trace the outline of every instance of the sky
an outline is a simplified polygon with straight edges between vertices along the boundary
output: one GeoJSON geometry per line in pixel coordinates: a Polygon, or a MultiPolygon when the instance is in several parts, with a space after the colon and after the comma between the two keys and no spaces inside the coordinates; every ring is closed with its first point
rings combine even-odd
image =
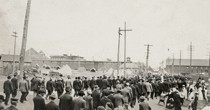
{"type": "MultiPolygon", "coordinates": [[[[158,67],[162,61],[169,57],[172,58],[173,54],[175,58],[179,58],[179,52],[182,51],[182,58],[189,58],[190,54],[189,49],[190,41],[193,45],[193,58],[198,59],[207,59],[210,48],[210,21],[210,0],[32,0],[31,7],[28,30],[27,49],[32,48],[38,51],[43,50],[48,56],[53,55],[70,54],[84,56],[87,60],[105,60],[109,58],[116,62],[117,56],[118,28],[124,28],[124,22],[126,22],[128,29],[132,29],[132,31],[127,33],[127,56],[132,58],[130,60],[137,62],[137,61],[144,62],[146,61],[146,48],[145,44],[150,44],[154,46],[150,47],[149,66],[158,67]]],[[[21,46],[25,13],[27,0],[0,0],[0,54],[8,53],[13,54],[14,46],[14,39],[11,35],[15,30],[18,34],[17,43],[17,54],[19,54],[21,46]]],[[[120,61],[123,61],[124,33],[121,37],[120,61]]]]}

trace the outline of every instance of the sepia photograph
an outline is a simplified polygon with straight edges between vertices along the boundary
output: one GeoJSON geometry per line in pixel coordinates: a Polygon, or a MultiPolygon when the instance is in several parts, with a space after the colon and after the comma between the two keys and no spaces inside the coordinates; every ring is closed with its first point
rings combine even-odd
{"type": "Polygon", "coordinates": [[[0,110],[210,110],[210,0],[0,0],[0,110]]]}

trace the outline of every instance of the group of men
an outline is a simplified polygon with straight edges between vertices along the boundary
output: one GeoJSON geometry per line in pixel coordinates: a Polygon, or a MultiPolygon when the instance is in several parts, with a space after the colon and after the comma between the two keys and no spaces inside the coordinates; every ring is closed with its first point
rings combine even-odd
{"type": "Polygon", "coordinates": [[[88,79],[87,77],[76,77],[73,82],[69,75],[65,81],[63,75],[61,75],[54,80],[51,78],[45,83],[45,78],[35,75],[30,81],[25,74],[22,80],[18,81],[16,73],[12,79],[11,76],[6,77],[8,78],[4,83],[4,88],[3,86],[4,92],[6,97],[4,101],[7,106],[11,93],[13,100],[17,94],[18,89],[22,94],[20,98],[20,102],[23,103],[27,100],[27,96],[30,90],[34,92],[34,96],[33,100],[34,104],[34,110],[78,110],[82,109],[91,110],[111,110],[123,108],[126,109],[135,107],[137,101],[140,103],[139,110],[148,110],[152,108],[148,104],[144,102],[145,99],[150,100],[148,99],[158,98],[163,93],[169,93],[173,92],[174,108],[177,110],[181,110],[181,98],[177,91],[179,91],[183,88],[183,84],[186,88],[188,86],[186,78],[178,77],[164,76],[165,81],[156,76],[149,76],[145,77],[139,76],[128,78],[118,76],[117,78],[113,77],[100,76],[98,77],[92,77],[92,79],[88,79]],[[59,102],[58,106],[55,102],[54,103],[55,99],[59,99],[59,102]],[[45,100],[50,99],[50,103],[45,104],[45,100]],[[52,93],[57,91],[57,97],[52,93]],[[175,91],[172,91],[172,87],[176,89],[175,91]],[[74,96],[70,95],[73,93],[74,90],[74,96]],[[47,97],[43,98],[44,94],[47,97]]]}

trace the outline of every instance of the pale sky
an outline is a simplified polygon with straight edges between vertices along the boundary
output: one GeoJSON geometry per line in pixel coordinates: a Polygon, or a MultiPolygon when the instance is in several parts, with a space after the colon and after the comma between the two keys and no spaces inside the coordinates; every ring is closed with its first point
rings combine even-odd
{"type": "MultiPolygon", "coordinates": [[[[127,27],[133,31],[127,33],[127,56],[131,57],[132,61],[138,61],[145,62],[146,54],[146,48],[144,44],[152,44],[149,65],[156,67],[160,65],[160,62],[168,57],[172,57],[172,53],[175,53],[175,58],[179,58],[179,51],[182,50],[182,58],[189,58],[189,53],[188,48],[191,41],[192,41],[194,47],[193,58],[197,58],[204,59],[208,58],[208,49],[210,50],[210,38],[210,0],[32,0],[28,32],[27,49],[32,47],[38,51],[43,50],[48,56],[53,55],[71,54],[83,56],[88,60],[100,60],[105,60],[109,58],[116,61],[117,53],[118,29],[119,27],[123,28],[124,22],[127,21],[127,27]]],[[[11,35],[13,31],[17,31],[18,35],[17,46],[17,52],[19,55],[21,45],[24,19],[26,4],[27,0],[0,0],[0,54],[7,53],[13,53],[14,38],[11,35]]],[[[123,48],[121,48],[121,62],[123,59],[123,48]]],[[[123,47],[123,42],[121,42],[121,47],[123,47]]],[[[121,41],[125,40],[122,37],[121,41]]]]}

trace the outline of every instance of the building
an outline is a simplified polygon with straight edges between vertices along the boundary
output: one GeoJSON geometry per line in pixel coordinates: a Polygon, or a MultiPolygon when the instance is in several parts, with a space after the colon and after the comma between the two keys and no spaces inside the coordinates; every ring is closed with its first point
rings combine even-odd
{"type": "Polygon", "coordinates": [[[49,59],[45,54],[43,51],[37,52],[35,49],[31,48],[26,51],[26,56],[27,56],[31,57],[32,61],[34,59],[49,59]]]}
{"type": "Polygon", "coordinates": [[[190,59],[182,59],[180,63],[180,59],[167,59],[166,62],[166,66],[165,70],[169,73],[208,73],[210,68],[209,67],[209,60],[207,59],[192,59],[191,67],[190,64],[190,59]]]}
{"type": "Polygon", "coordinates": [[[50,56],[51,59],[56,60],[66,60],[79,61],[85,61],[84,57],[72,55],[63,54],[62,56],[60,55],[58,55],[50,56]]]}
{"type": "MultiPolygon", "coordinates": [[[[8,75],[12,73],[13,61],[13,55],[3,54],[1,55],[0,56],[0,75],[8,75]]],[[[30,57],[28,56],[25,57],[24,66],[24,70],[27,70],[31,68],[32,61],[30,57]]],[[[19,59],[20,59],[19,55],[16,55],[15,58],[15,70],[18,70],[19,66],[19,59]]]]}

